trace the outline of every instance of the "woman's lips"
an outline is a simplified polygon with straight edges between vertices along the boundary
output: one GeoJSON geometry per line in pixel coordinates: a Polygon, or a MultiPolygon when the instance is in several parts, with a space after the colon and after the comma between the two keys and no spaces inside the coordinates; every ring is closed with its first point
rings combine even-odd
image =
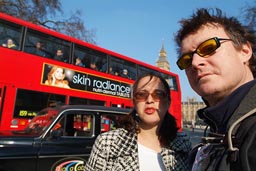
{"type": "Polygon", "coordinates": [[[147,108],[143,111],[147,114],[151,114],[155,112],[157,110],[154,108],[147,108]]]}

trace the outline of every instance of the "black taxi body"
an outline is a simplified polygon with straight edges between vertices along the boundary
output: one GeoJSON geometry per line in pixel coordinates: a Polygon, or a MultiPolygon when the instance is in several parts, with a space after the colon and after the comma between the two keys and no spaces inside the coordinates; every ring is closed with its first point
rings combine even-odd
{"type": "Polygon", "coordinates": [[[18,171],[22,170],[31,171],[81,171],[85,169],[85,163],[89,156],[93,145],[96,138],[100,133],[115,129],[118,127],[118,120],[129,113],[129,109],[111,108],[100,106],[74,105],[69,105],[53,108],[47,108],[41,111],[35,116],[24,130],[20,131],[10,131],[0,132],[0,171],[18,171]]]}

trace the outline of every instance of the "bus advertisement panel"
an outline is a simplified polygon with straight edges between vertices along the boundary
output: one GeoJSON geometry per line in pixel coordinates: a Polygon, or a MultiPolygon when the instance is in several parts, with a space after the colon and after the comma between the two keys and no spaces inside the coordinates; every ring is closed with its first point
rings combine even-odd
{"type": "Polygon", "coordinates": [[[131,85],[129,84],[107,78],[105,78],[100,75],[97,76],[92,74],[65,68],[63,68],[60,66],[48,64],[44,64],[42,78],[42,84],[47,85],[60,87],[65,88],[70,88],[75,90],[79,90],[84,92],[88,92],[95,93],[103,95],[107,95],[124,98],[130,99],[131,97],[131,85]],[[55,73],[55,71],[57,76],[62,81],[53,81],[54,77],[51,73],[55,73]]]}

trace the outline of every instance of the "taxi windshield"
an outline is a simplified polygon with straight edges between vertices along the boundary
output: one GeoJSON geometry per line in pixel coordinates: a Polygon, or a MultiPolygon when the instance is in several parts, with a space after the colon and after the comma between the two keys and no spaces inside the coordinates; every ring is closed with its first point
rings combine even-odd
{"type": "Polygon", "coordinates": [[[37,114],[31,121],[27,126],[25,129],[25,132],[32,134],[38,134],[45,130],[47,127],[47,126],[51,124],[51,123],[57,115],[57,110],[49,109],[45,109],[41,111],[37,113],[37,114]]]}

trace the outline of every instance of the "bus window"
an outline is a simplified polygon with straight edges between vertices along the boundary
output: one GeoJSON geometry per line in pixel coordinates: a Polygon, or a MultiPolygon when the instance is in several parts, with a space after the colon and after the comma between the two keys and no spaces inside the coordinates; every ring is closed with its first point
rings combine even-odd
{"type": "Polygon", "coordinates": [[[80,58],[81,60],[81,62],[84,66],[85,67],[89,68],[89,63],[90,59],[89,54],[89,49],[76,44],[75,45],[74,56],[73,60],[73,64],[76,65],[76,58],[80,58]]]}
{"type": "Polygon", "coordinates": [[[117,59],[115,61],[115,58],[110,56],[109,59],[109,66],[113,67],[112,68],[112,70],[116,76],[120,76],[120,72],[122,68],[120,64],[121,62],[121,60],[117,59]]]}
{"type": "Polygon", "coordinates": [[[104,68],[103,67],[104,65],[107,61],[107,55],[106,55],[103,53],[102,53],[95,51],[92,50],[93,53],[89,54],[89,65],[90,63],[89,68],[91,69],[99,71],[106,72],[104,68]]]}
{"type": "Polygon", "coordinates": [[[171,90],[178,91],[178,89],[176,77],[170,76],[168,76],[168,78],[166,80],[169,84],[171,90]]]}
{"type": "Polygon", "coordinates": [[[95,100],[88,99],[76,97],[71,96],[73,97],[70,97],[69,104],[72,105],[96,105],[105,106],[105,101],[95,100]]]}
{"type": "Polygon", "coordinates": [[[44,95],[46,99],[47,96],[47,107],[51,107],[59,105],[61,105],[65,104],[66,98],[66,96],[57,94],[49,93],[43,93],[42,95],[42,92],[37,92],[40,93],[43,97],[44,95]]]}
{"type": "Polygon", "coordinates": [[[4,47],[8,47],[13,49],[19,49],[19,47],[21,40],[21,35],[22,27],[18,25],[11,23],[10,23],[6,21],[0,20],[0,45],[4,47]],[[13,42],[13,45],[10,45],[8,46],[8,40],[13,42]]]}
{"type": "Polygon", "coordinates": [[[16,97],[14,114],[14,118],[32,118],[36,115],[36,111],[37,112],[44,108],[48,106],[52,103],[55,102],[59,102],[57,101],[64,103],[65,101],[65,96],[53,94],[46,93],[33,91],[28,90],[18,89],[16,97]]]}
{"type": "Polygon", "coordinates": [[[171,86],[173,90],[178,91],[180,91],[178,89],[178,85],[176,77],[170,77],[172,78],[171,81],[172,79],[172,84],[169,85],[173,85],[171,86]]]}
{"type": "Polygon", "coordinates": [[[123,72],[125,68],[126,69],[128,73],[127,72],[129,79],[135,80],[136,78],[136,65],[133,63],[126,61],[125,60],[123,67],[123,72]]]}
{"type": "Polygon", "coordinates": [[[88,62],[86,58],[86,53],[81,46],[77,45],[75,45],[74,55],[73,62],[74,65],[85,67],[86,66],[88,62]],[[79,59],[80,61],[77,60],[79,59]],[[79,62],[81,63],[78,63],[79,62]]]}
{"type": "Polygon", "coordinates": [[[48,48],[52,49],[50,51],[52,52],[53,56],[54,59],[59,61],[66,62],[66,63],[70,62],[69,56],[70,58],[70,55],[71,57],[70,52],[71,43],[67,41],[51,36],[48,43],[50,47],[48,48]]]}
{"type": "Polygon", "coordinates": [[[164,79],[165,77],[165,79],[169,85],[170,89],[173,90],[178,91],[177,82],[176,78],[173,76],[171,76],[167,74],[161,73],[161,75],[164,79]]]}
{"type": "Polygon", "coordinates": [[[28,29],[27,31],[27,35],[25,41],[24,51],[26,52],[40,56],[49,58],[53,56],[53,54],[51,54],[48,43],[49,35],[41,33],[31,29],[28,29]]]}
{"type": "Polygon", "coordinates": [[[138,76],[142,75],[146,73],[159,73],[159,71],[156,71],[152,69],[148,68],[147,68],[143,66],[138,65],[138,76]]]}
{"type": "Polygon", "coordinates": [[[76,65],[76,59],[79,58],[80,58],[82,63],[83,63],[84,67],[86,67],[95,70],[105,72],[106,70],[105,65],[107,62],[107,55],[103,53],[101,53],[97,51],[84,47],[78,46],[80,45],[75,45],[75,49],[73,63],[74,64],[76,65]]]}
{"type": "Polygon", "coordinates": [[[123,74],[123,71],[126,70],[127,72],[128,78],[131,79],[135,80],[136,78],[136,64],[135,64],[131,62],[120,59],[114,57],[110,57],[109,60],[109,65],[112,66],[114,72],[118,72],[118,73],[122,78],[122,76],[125,77],[123,74]]]}

